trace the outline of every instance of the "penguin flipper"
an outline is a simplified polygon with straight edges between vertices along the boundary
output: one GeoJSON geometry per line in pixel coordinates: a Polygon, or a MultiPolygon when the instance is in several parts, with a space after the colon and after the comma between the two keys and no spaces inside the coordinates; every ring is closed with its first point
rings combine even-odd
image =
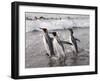
{"type": "Polygon", "coordinates": [[[80,41],[80,40],[76,38],[74,39],[77,40],[79,43],[80,41]]]}
{"type": "Polygon", "coordinates": [[[60,41],[64,44],[67,44],[71,45],[73,44],[67,41],[60,41]]]}

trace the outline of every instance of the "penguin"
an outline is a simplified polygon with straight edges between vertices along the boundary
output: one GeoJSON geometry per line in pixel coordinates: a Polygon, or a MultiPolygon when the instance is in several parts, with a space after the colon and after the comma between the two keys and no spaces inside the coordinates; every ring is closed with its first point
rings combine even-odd
{"type": "Polygon", "coordinates": [[[71,44],[72,42],[72,48],[74,53],[77,54],[79,52],[78,49],[77,41],[81,42],[80,41],[80,40],[74,37],[73,33],[74,33],[72,29],[68,29],[70,32],[69,40],[71,44]]]}
{"type": "Polygon", "coordinates": [[[65,53],[64,44],[68,44],[71,45],[73,44],[67,41],[62,41],[57,34],[57,32],[54,32],[52,33],[53,35],[57,40],[59,44],[62,48],[65,53]]]}
{"type": "Polygon", "coordinates": [[[39,28],[42,29],[43,33],[44,32],[43,36],[43,40],[45,48],[47,52],[47,54],[50,58],[53,54],[54,55],[53,45],[52,40],[52,39],[49,35],[47,28],[39,28]]]}
{"type": "Polygon", "coordinates": [[[55,49],[59,51],[60,49],[60,51],[64,57],[64,47],[62,43],[61,41],[60,43],[60,40],[56,32],[52,32],[53,38],[53,43],[54,49],[57,48],[55,49]]]}
{"type": "Polygon", "coordinates": [[[58,60],[60,65],[64,65],[65,63],[65,59],[64,46],[63,48],[62,43],[61,45],[57,36],[56,32],[52,32],[53,38],[53,44],[55,56],[54,57],[58,60]]]}
{"type": "Polygon", "coordinates": [[[63,44],[68,44],[72,45],[72,44],[66,41],[64,41],[60,40],[60,39],[57,34],[57,32],[52,32],[53,38],[53,44],[55,56],[57,56],[59,60],[62,65],[65,65],[66,56],[64,46],[63,44]]]}

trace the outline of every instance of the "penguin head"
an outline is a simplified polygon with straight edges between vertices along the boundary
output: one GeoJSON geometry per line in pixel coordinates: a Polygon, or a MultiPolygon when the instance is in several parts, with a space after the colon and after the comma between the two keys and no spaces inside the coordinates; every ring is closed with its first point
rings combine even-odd
{"type": "Polygon", "coordinates": [[[72,29],[67,29],[72,33],[73,35],[73,30],[72,29]]]}
{"type": "Polygon", "coordinates": [[[52,32],[53,36],[57,36],[57,33],[56,32],[52,32]]]}
{"type": "Polygon", "coordinates": [[[45,33],[49,31],[45,28],[39,28],[42,29],[44,32],[45,33]]]}

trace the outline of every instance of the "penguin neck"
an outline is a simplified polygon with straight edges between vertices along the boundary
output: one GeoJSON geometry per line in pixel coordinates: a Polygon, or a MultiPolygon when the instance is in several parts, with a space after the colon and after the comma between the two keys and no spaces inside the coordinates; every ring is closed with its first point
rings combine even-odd
{"type": "Polygon", "coordinates": [[[46,35],[48,35],[48,32],[45,32],[46,35]]]}
{"type": "Polygon", "coordinates": [[[48,32],[43,33],[47,36],[48,34],[48,32]]]}
{"type": "Polygon", "coordinates": [[[70,32],[70,36],[73,37],[73,33],[70,32]]]}
{"type": "Polygon", "coordinates": [[[58,37],[56,36],[53,37],[57,40],[58,40],[58,37]]]}
{"type": "Polygon", "coordinates": [[[48,33],[47,31],[45,34],[44,32],[44,35],[46,39],[50,38],[49,34],[48,33]]]}
{"type": "Polygon", "coordinates": [[[55,36],[53,37],[57,39],[57,36],[55,36]]]}

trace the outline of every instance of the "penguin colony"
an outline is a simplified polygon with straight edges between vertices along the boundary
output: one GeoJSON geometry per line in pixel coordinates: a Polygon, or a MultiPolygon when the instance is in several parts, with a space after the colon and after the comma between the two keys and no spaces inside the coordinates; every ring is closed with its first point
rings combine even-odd
{"type": "Polygon", "coordinates": [[[80,41],[80,40],[75,38],[73,34],[74,33],[72,29],[68,29],[70,33],[69,36],[69,43],[68,41],[64,41],[60,40],[59,35],[58,37],[57,32],[53,32],[51,33],[53,37],[51,37],[50,38],[49,33],[47,28],[40,28],[43,32],[43,40],[45,48],[47,52],[46,54],[49,58],[54,60],[59,61],[60,64],[65,65],[66,56],[64,46],[64,44],[67,44],[71,46],[72,48],[73,53],[76,55],[78,54],[78,50],[77,41],[81,42],[80,41]]]}

